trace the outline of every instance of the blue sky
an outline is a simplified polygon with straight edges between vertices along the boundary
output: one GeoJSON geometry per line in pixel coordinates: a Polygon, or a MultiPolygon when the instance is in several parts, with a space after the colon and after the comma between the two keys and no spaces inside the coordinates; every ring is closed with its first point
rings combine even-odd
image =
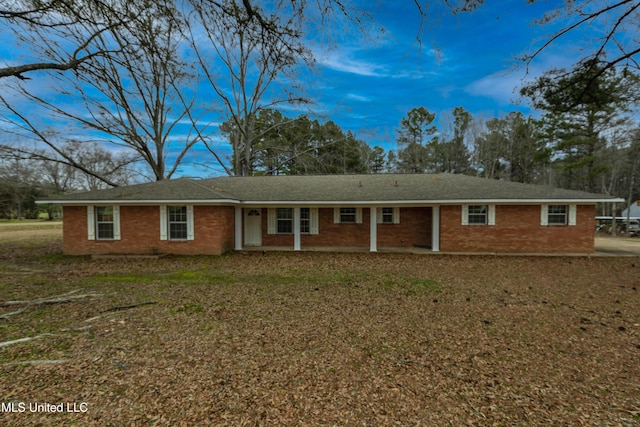
{"type": "MultiPolygon", "coordinates": [[[[532,24],[546,12],[563,4],[560,0],[539,0],[530,6],[525,0],[490,1],[473,12],[454,14],[444,6],[431,6],[422,24],[414,0],[368,2],[362,0],[362,4],[372,15],[371,30],[364,33],[337,24],[322,41],[308,40],[316,60],[315,70],[306,80],[306,93],[315,103],[308,109],[291,109],[282,112],[290,118],[306,113],[321,121],[331,120],[371,145],[379,145],[387,150],[395,148],[394,134],[401,120],[412,108],[422,106],[437,114],[437,122],[442,131],[448,127],[447,117],[455,106],[462,106],[476,118],[489,119],[516,110],[535,115],[524,102],[519,102],[518,89],[524,82],[532,80],[550,68],[570,67],[585,53],[580,51],[581,43],[594,35],[576,32],[549,47],[527,68],[517,57],[533,51],[552,34],[555,28],[532,24]]],[[[207,155],[205,148],[199,148],[176,175],[207,175],[223,173],[222,169],[197,170],[188,165],[189,160],[196,161],[207,155]]],[[[229,145],[221,139],[216,145],[222,158],[230,154],[229,145]]],[[[12,43],[4,43],[10,50],[0,53],[8,61],[21,54],[10,48],[12,43]]],[[[46,93],[47,85],[35,79],[28,82],[46,93]]],[[[175,135],[175,144],[180,145],[180,135],[175,135]]]]}
{"type": "MultiPolygon", "coordinates": [[[[421,28],[421,20],[413,0],[365,2],[366,9],[372,13],[371,31],[364,33],[339,26],[329,33],[330,43],[309,42],[317,63],[314,72],[307,82],[308,95],[315,103],[306,109],[282,111],[289,117],[307,113],[321,121],[331,120],[373,146],[377,144],[386,150],[395,149],[395,132],[401,120],[412,108],[422,106],[435,113],[440,130],[446,131],[451,111],[457,106],[465,107],[475,118],[490,119],[516,110],[528,114],[537,115],[517,93],[524,82],[531,81],[550,68],[571,67],[582,55],[577,42],[585,34],[574,33],[552,45],[527,67],[517,58],[534,51],[554,31],[553,27],[534,24],[545,12],[562,5],[562,0],[539,1],[529,6],[526,0],[507,0],[489,2],[473,12],[454,14],[445,6],[431,6],[421,28]]],[[[226,151],[226,143],[221,142],[220,150],[226,151]]]]}
{"type": "Polygon", "coordinates": [[[373,145],[393,148],[394,131],[402,118],[412,108],[422,106],[437,114],[442,127],[446,127],[447,116],[455,106],[462,106],[476,117],[491,118],[516,110],[532,114],[526,103],[519,99],[518,90],[524,81],[530,81],[551,67],[570,67],[579,57],[580,53],[567,38],[552,46],[527,68],[516,58],[533,51],[552,29],[531,23],[557,2],[540,2],[529,7],[524,0],[491,2],[474,12],[454,15],[444,8],[434,8],[425,23],[425,31],[419,35],[420,20],[413,1],[386,2],[374,8],[375,18],[386,30],[385,37],[372,41],[357,37],[342,42],[339,47],[328,51],[316,51],[320,77],[313,89],[318,101],[318,109],[345,129],[351,130],[373,145]],[[421,44],[416,39],[417,35],[421,37],[421,44]]]}

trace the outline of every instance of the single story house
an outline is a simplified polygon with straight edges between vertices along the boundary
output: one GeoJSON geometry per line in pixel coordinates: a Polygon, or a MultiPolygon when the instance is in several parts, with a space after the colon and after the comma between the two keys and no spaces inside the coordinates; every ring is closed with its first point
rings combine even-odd
{"type": "Polygon", "coordinates": [[[596,194],[452,174],[374,174],[362,175],[221,177],[200,180],[184,178],[60,196],[40,203],[60,203],[63,207],[63,251],[68,254],[221,254],[227,251],[257,248],[304,250],[314,248],[358,248],[374,252],[389,248],[425,248],[434,252],[483,253],[593,253],[594,243],[596,202],[616,203],[624,200],[596,194]]]}

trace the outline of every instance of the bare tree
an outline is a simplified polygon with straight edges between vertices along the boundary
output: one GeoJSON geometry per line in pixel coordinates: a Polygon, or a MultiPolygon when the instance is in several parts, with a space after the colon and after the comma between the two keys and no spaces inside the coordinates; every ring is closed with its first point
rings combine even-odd
{"type": "Polygon", "coordinates": [[[310,63],[311,59],[310,51],[302,44],[302,33],[297,29],[296,16],[284,18],[282,14],[271,15],[245,1],[240,5],[233,0],[214,4],[205,0],[192,0],[193,19],[189,19],[189,37],[206,81],[221,100],[230,124],[224,132],[232,137],[233,161],[232,170],[226,169],[229,174],[248,175],[252,174],[252,146],[256,139],[255,128],[256,117],[260,110],[278,105],[308,102],[291,88],[278,84],[278,79],[284,76],[291,78],[295,67],[299,62],[310,63]],[[198,30],[203,31],[202,38],[198,38],[198,30]],[[202,43],[203,38],[209,43],[202,43]],[[279,91],[274,91],[275,85],[279,91]]]}
{"type": "MultiPolygon", "coordinates": [[[[186,99],[182,91],[189,81],[188,67],[179,59],[178,52],[182,41],[179,30],[180,20],[172,0],[150,4],[144,1],[126,2],[133,21],[115,31],[105,31],[95,37],[93,42],[99,50],[112,52],[81,64],[74,73],[53,76],[58,86],[55,96],[48,99],[32,91],[28,82],[19,84],[19,96],[42,107],[50,116],[74,123],[74,130],[86,129],[86,139],[117,146],[135,155],[149,170],[153,180],[169,179],[176,171],[184,157],[197,141],[195,137],[176,135],[178,126],[193,102],[186,99]]],[[[87,165],[80,163],[73,153],[63,149],[69,144],[60,146],[59,138],[53,138],[10,102],[3,95],[0,100],[12,114],[4,119],[12,120],[14,125],[36,136],[39,142],[56,155],[51,158],[60,158],[82,171],[111,185],[118,184],[87,165]]],[[[81,31],[75,37],[80,40],[85,32],[81,31]]]]}
{"type": "MultiPolygon", "coordinates": [[[[331,27],[332,20],[345,20],[363,31],[372,16],[350,0],[276,0],[260,2],[253,0],[167,0],[152,2],[145,0],[83,0],[81,4],[67,0],[0,0],[0,20],[18,39],[34,59],[22,64],[10,64],[0,69],[0,77],[14,76],[19,84],[18,96],[44,108],[46,115],[73,123],[73,128],[50,130],[4,91],[0,99],[12,128],[30,136],[38,150],[45,146],[49,152],[41,158],[56,159],[110,185],[118,185],[115,181],[78,162],[78,157],[64,149],[67,136],[85,130],[81,138],[107,144],[116,144],[133,153],[149,168],[152,179],[160,180],[172,177],[188,152],[198,142],[204,143],[228,173],[249,174],[252,145],[256,137],[253,130],[255,114],[262,109],[282,103],[306,102],[295,87],[279,85],[281,76],[292,77],[297,65],[312,63],[311,53],[303,43],[303,33],[329,34],[322,27],[331,27]],[[234,163],[230,169],[209,144],[208,125],[199,124],[206,111],[196,109],[197,94],[184,89],[197,86],[189,83],[190,64],[180,60],[186,42],[180,37],[188,33],[192,52],[209,85],[219,97],[229,118],[239,130],[237,139],[233,141],[234,163]],[[48,97],[34,89],[31,72],[39,70],[68,71],[63,73],[47,73],[57,84],[56,95],[48,97]],[[176,135],[178,126],[186,122],[191,124],[185,135],[176,135]],[[186,11],[188,19],[184,20],[178,10],[186,11]],[[181,26],[189,24],[188,32],[181,32],[181,26]]],[[[445,3],[455,12],[466,11],[474,7],[474,0],[450,0],[445,3]]],[[[31,149],[21,145],[14,151],[17,156],[28,156],[31,149]]],[[[416,3],[423,19],[427,10],[416,3]]]]}
{"type": "Polygon", "coordinates": [[[3,65],[0,69],[0,78],[15,77],[24,80],[32,79],[23,74],[30,72],[44,70],[55,70],[59,71],[76,70],[82,64],[109,53],[108,50],[99,49],[94,42],[100,36],[106,32],[115,31],[130,20],[126,9],[119,8],[117,3],[106,0],[84,0],[80,5],[77,1],[63,0],[0,0],[0,20],[5,30],[13,32],[19,42],[21,50],[32,52],[35,57],[31,60],[21,64],[3,65]]]}
{"type": "Polygon", "coordinates": [[[592,42],[584,48],[585,56],[581,62],[598,70],[599,74],[596,78],[610,69],[621,65],[633,68],[640,68],[637,57],[640,52],[640,40],[637,35],[638,17],[640,10],[640,0],[619,0],[611,2],[598,2],[590,0],[564,2],[564,6],[549,11],[536,22],[543,25],[550,24],[560,24],[560,29],[553,34],[539,47],[532,53],[523,58],[528,64],[551,45],[558,42],[566,36],[581,30],[601,33],[601,37],[594,37],[592,42]],[[586,30],[590,27],[596,30],[586,30]],[[597,69],[594,64],[599,64],[597,69]]]}

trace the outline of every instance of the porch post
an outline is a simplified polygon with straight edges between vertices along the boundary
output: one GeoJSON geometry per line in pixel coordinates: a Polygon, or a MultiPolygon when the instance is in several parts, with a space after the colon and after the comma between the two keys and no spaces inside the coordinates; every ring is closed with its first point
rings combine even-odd
{"type": "Polygon", "coordinates": [[[377,252],[377,208],[373,207],[369,207],[370,215],[370,252],[377,252]]]}
{"type": "Polygon", "coordinates": [[[616,207],[616,203],[614,202],[612,202],[612,225],[611,234],[614,238],[616,236],[617,232],[617,226],[616,207]]]}
{"type": "Polygon", "coordinates": [[[432,207],[432,252],[440,252],[440,206],[438,205],[432,207]]]}
{"type": "Polygon", "coordinates": [[[301,251],[301,237],[300,214],[300,208],[296,206],[293,210],[293,220],[294,242],[294,251],[301,251]]]}
{"type": "Polygon", "coordinates": [[[236,206],[235,209],[235,250],[242,250],[243,247],[242,242],[243,241],[242,236],[242,207],[236,206]]]}

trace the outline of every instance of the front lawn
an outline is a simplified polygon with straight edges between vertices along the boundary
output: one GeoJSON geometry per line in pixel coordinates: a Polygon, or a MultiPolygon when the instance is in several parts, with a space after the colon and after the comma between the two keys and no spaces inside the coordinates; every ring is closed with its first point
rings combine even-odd
{"type": "Polygon", "coordinates": [[[236,426],[313,425],[323,426],[454,425],[640,425],[640,262],[639,258],[501,257],[383,254],[275,253],[208,257],[171,257],[158,260],[99,260],[60,256],[54,243],[0,243],[0,302],[55,298],[69,302],[20,304],[0,308],[0,314],[19,312],[0,320],[0,342],[36,337],[0,348],[1,425],[21,426],[226,425],[236,426]]]}

